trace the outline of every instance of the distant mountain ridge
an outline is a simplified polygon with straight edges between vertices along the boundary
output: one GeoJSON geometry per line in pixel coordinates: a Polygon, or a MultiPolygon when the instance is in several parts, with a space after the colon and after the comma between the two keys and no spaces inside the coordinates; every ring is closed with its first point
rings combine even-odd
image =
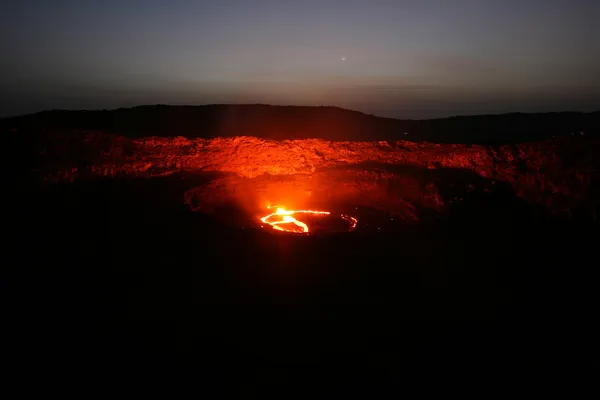
{"type": "Polygon", "coordinates": [[[444,143],[489,144],[505,144],[540,140],[561,136],[588,134],[597,135],[600,131],[600,111],[591,113],[569,112],[530,114],[516,113],[489,115],[463,116],[425,120],[404,120],[380,117],[359,112],[331,106],[305,106],[243,105],[213,104],[215,105],[191,106],[151,105],[109,110],[53,110],[27,115],[0,119],[0,130],[5,131],[37,133],[53,133],[69,131],[95,131],[116,134],[131,138],[155,136],[166,137],[182,136],[190,139],[201,138],[248,136],[278,140],[316,138],[335,141],[358,140],[363,141],[392,140],[426,141],[444,143]]]}

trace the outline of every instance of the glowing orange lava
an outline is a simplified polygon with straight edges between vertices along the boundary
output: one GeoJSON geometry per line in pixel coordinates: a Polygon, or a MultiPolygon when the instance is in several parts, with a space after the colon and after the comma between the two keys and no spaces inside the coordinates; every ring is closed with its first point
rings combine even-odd
{"type": "Polygon", "coordinates": [[[349,231],[351,231],[355,229],[358,222],[359,221],[355,218],[351,216],[344,214],[340,214],[341,218],[349,222],[349,231]]]}
{"type": "MultiPolygon", "coordinates": [[[[270,225],[275,229],[283,232],[298,233],[309,233],[309,228],[307,224],[299,220],[295,216],[298,214],[302,214],[314,216],[327,216],[331,213],[327,211],[301,210],[287,210],[284,208],[278,207],[275,212],[259,219],[263,222],[270,225]]],[[[353,230],[358,222],[356,218],[349,216],[345,214],[341,214],[341,218],[349,222],[349,230],[353,230]]],[[[272,207],[266,207],[270,209],[272,207]]]]}

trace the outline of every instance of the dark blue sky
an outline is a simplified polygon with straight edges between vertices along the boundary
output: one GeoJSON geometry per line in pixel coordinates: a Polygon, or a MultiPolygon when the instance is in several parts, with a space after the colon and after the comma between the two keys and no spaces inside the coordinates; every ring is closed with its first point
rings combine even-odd
{"type": "Polygon", "coordinates": [[[600,109],[600,35],[596,26],[600,20],[600,0],[457,0],[453,1],[401,0],[268,0],[144,0],[10,0],[0,5],[0,117],[54,108],[94,109],[149,104],[259,103],[339,106],[386,116],[409,118],[424,118],[463,114],[576,110],[587,111],[600,109]]]}

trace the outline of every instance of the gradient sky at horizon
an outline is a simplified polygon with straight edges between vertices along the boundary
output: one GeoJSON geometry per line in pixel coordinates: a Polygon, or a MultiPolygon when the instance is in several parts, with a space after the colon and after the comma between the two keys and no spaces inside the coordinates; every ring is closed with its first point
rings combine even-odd
{"type": "Polygon", "coordinates": [[[78,109],[112,108],[148,104],[267,103],[272,104],[333,105],[397,118],[428,118],[464,114],[515,112],[584,111],[600,110],[600,39],[595,25],[600,21],[600,0],[409,1],[397,0],[300,0],[201,0],[142,1],[132,0],[20,0],[4,2],[0,16],[0,69],[0,117],[57,108],[78,109]]]}

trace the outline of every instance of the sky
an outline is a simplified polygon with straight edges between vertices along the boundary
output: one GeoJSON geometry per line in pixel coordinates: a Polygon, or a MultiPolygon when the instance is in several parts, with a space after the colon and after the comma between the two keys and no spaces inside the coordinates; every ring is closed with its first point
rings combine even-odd
{"type": "Polygon", "coordinates": [[[237,104],[332,105],[388,117],[405,118],[432,118],[456,115],[513,112],[600,111],[600,41],[597,26],[600,20],[600,1],[596,0],[338,0],[52,0],[4,0],[0,8],[0,117],[54,109],[107,109],[148,104],[237,104]]]}

